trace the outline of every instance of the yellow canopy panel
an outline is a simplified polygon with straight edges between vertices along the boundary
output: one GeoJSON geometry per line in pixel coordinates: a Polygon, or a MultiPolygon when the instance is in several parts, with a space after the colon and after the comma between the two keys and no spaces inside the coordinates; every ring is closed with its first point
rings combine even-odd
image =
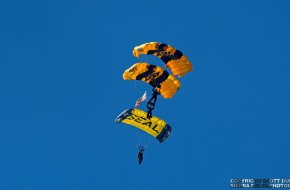
{"type": "Polygon", "coordinates": [[[165,141],[170,134],[171,132],[171,127],[163,120],[155,116],[149,119],[147,117],[147,113],[141,110],[137,109],[128,109],[124,111],[115,119],[115,122],[122,122],[133,126],[142,130],[156,138],[160,143],[165,141]]]}
{"type": "Polygon", "coordinates": [[[148,42],[150,43],[145,43],[141,45],[135,47],[132,52],[135,57],[139,58],[141,54],[149,55],[153,55],[158,57],[165,63],[168,68],[172,71],[173,75],[176,75],[180,77],[184,75],[192,70],[192,64],[188,59],[181,51],[176,49],[172,46],[168,45],[164,43],[152,42],[148,42]]]}
{"type": "Polygon", "coordinates": [[[167,71],[162,68],[145,62],[140,62],[142,63],[137,63],[132,66],[123,73],[123,79],[126,80],[141,80],[149,84],[153,87],[165,98],[172,98],[177,91],[178,91],[181,86],[180,82],[174,76],[169,74],[167,71]]]}

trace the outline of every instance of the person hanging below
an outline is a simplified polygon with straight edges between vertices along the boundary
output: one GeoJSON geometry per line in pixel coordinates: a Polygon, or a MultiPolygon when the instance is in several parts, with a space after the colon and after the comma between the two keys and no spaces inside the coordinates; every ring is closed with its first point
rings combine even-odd
{"type": "Polygon", "coordinates": [[[138,159],[139,165],[141,165],[143,158],[143,154],[145,150],[144,147],[140,146],[138,148],[139,152],[138,153],[138,159]]]}
{"type": "Polygon", "coordinates": [[[159,92],[157,90],[153,89],[153,93],[151,98],[148,102],[147,100],[147,104],[146,106],[148,110],[147,113],[147,118],[150,119],[152,118],[152,111],[154,110],[158,95],[159,95],[159,92]]]}

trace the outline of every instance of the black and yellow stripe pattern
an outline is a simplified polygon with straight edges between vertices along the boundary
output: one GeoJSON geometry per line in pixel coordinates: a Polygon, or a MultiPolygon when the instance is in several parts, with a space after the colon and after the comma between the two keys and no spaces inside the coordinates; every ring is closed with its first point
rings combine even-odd
{"type": "Polygon", "coordinates": [[[164,43],[153,42],[149,42],[135,47],[133,51],[133,55],[136,57],[141,57],[139,56],[143,54],[148,55],[153,55],[159,57],[166,65],[166,67],[170,68],[174,76],[175,75],[176,75],[180,77],[184,75],[188,72],[192,70],[192,65],[191,63],[183,53],[179,50],[178,50],[171,46],[164,43]]]}
{"type": "Polygon", "coordinates": [[[174,76],[169,74],[167,71],[160,67],[146,63],[147,62],[143,62],[141,63],[137,63],[135,64],[124,72],[123,77],[124,80],[141,80],[149,84],[153,87],[165,98],[172,98],[174,94],[178,91],[181,86],[180,82],[174,76]]]}

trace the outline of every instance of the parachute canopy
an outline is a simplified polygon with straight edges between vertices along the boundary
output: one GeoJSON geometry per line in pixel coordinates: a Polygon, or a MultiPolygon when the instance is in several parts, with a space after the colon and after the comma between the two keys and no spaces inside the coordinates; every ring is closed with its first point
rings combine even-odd
{"type": "Polygon", "coordinates": [[[178,50],[171,46],[164,43],[152,42],[148,42],[150,43],[145,43],[141,45],[135,47],[132,52],[135,57],[139,58],[141,54],[149,55],[153,55],[159,57],[166,65],[166,67],[170,68],[171,72],[172,70],[173,75],[176,75],[180,77],[184,75],[188,72],[192,70],[192,65],[191,63],[185,55],[179,50],[178,50]]]}
{"type": "Polygon", "coordinates": [[[160,143],[165,141],[170,134],[171,132],[171,128],[165,121],[154,116],[152,118],[148,119],[147,117],[147,113],[141,110],[137,109],[128,109],[124,111],[115,119],[115,122],[122,122],[131,125],[140,129],[151,135],[157,139],[160,143]]]}
{"type": "Polygon", "coordinates": [[[123,73],[123,79],[126,80],[141,80],[149,84],[153,87],[165,98],[172,98],[174,94],[178,91],[181,86],[180,82],[174,76],[169,74],[167,71],[160,67],[144,62],[140,63],[137,63],[132,66],[123,73]]]}

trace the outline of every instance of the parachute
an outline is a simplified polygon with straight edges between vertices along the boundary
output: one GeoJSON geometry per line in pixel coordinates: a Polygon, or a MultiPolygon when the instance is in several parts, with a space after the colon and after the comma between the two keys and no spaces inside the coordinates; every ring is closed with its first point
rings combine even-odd
{"type": "Polygon", "coordinates": [[[123,73],[123,79],[126,80],[141,80],[149,84],[165,98],[172,98],[177,91],[178,91],[181,86],[180,82],[172,75],[162,68],[145,62],[141,62],[143,63],[137,63],[132,66],[123,73]]]}
{"type": "Polygon", "coordinates": [[[135,107],[139,106],[143,99],[145,100],[147,96],[143,95],[141,99],[139,98],[134,108],[127,109],[120,114],[115,120],[115,122],[120,123],[120,122],[131,125],[149,134],[154,137],[160,142],[164,142],[170,134],[172,129],[164,120],[152,115],[152,111],[154,110],[158,95],[162,95],[165,99],[172,98],[181,87],[181,83],[175,76],[181,77],[192,70],[192,64],[184,54],[179,50],[171,46],[164,43],[150,42],[135,47],[132,52],[134,56],[138,58],[142,55],[153,55],[158,57],[164,62],[167,69],[144,62],[136,63],[123,72],[123,80],[141,80],[152,86],[153,94],[146,104],[147,112],[135,107]]]}
{"type": "Polygon", "coordinates": [[[152,42],[148,42],[150,43],[145,43],[141,45],[135,47],[132,52],[135,57],[139,58],[141,54],[149,55],[153,55],[158,57],[165,63],[168,68],[172,71],[173,75],[176,75],[180,77],[185,75],[188,72],[192,70],[192,64],[184,54],[179,50],[178,50],[171,46],[164,43],[152,42]]]}
{"type": "Polygon", "coordinates": [[[133,126],[142,130],[156,138],[160,143],[165,141],[170,134],[171,132],[171,127],[163,120],[155,116],[154,116],[149,119],[147,117],[147,113],[141,110],[137,109],[128,109],[124,111],[115,119],[115,122],[122,122],[133,126]]]}

